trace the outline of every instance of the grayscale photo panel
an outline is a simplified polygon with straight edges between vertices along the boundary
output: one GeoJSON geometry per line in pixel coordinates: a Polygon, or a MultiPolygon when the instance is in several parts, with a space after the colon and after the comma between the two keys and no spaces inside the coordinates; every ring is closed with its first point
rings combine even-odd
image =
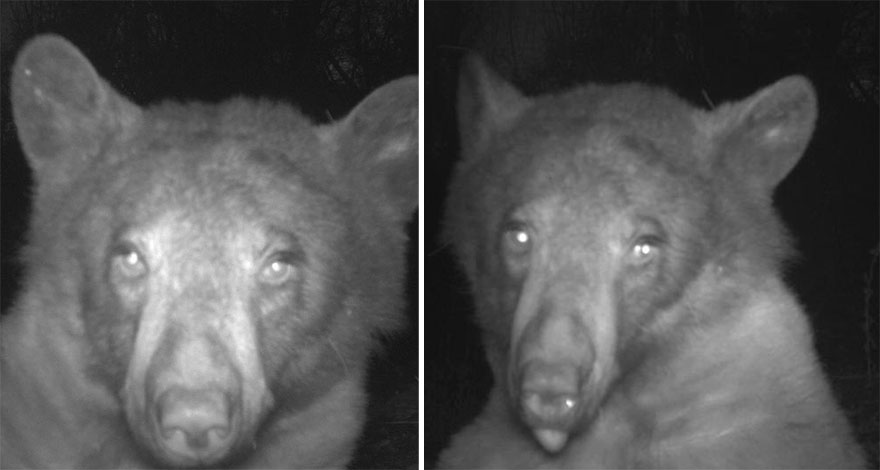
{"type": "Polygon", "coordinates": [[[430,2],[425,2],[425,112],[424,451],[427,468],[877,468],[878,435],[878,261],[878,170],[877,3],[689,2],[430,2]]]}
{"type": "Polygon", "coordinates": [[[418,1],[376,2],[170,2],[76,3],[2,2],[2,16],[2,345],[0,357],[0,463],[3,468],[418,468],[418,230],[419,152],[418,1]]]}

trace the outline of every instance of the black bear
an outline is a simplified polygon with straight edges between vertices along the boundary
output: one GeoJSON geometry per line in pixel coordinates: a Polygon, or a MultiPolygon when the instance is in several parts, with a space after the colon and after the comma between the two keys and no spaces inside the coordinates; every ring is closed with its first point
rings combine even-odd
{"type": "Polygon", "coordinates": [[[24,260],[23,290],[2,323],[1,457],[3,467],[118,468],[164,466],[222,466],[302,468],[341,467],[347,464],[364,423],[366,363],[378,337],[402,325],[406,222],[417,206],[418,174],[417,135],[418,86],[416,77],[399,78],[375,91],[341,122],[318,126],[288,105],[238,98],[217,105],[167,103],[141,109],[115,92],[76,48],[60,36],[38,36],[21,51],[12,75],[12,104],[17,132],[35,177],[35,202],[24,260]]]}
{"type": "Polygon", "coordinates": [[[807,318],[780,277],[781,264],[790,251],[786,233],[771,205],[772,191],[800,159],[810,138],[818,110],[810,82],[799,76],[788,77],[743,100],[708,112],[694,108],[667,91],[643,85],[585,86],[555,95],[526,97],[472,56],[463,69],[458,102],[462,155],[447,199],[446,232],[475,293],[477,314],[495,384],[483,413],[457,436],[441,457],[440,466],[468,468],[830,468],[863,466],[863,457],[817,363],[807,318]]]}

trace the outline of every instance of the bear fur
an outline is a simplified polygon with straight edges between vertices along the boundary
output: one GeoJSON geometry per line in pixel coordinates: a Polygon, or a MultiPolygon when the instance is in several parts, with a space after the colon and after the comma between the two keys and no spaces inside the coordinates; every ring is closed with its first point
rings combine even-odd
{"type": "Polygon", "coordinates": [[[851,468],[864,466],[864,459],[834,398],[814,352],[810,327],[800,305],[781,279],[782,264],[791,251],[789,239],[772,206],[772,191],[797,163],[809,142],[817,113],[815,93],[805,77],[787,77],[741,101],[704,112],[665,90],[640,84],[588,85],[557,94],[526,97],[488,68],[479,58],[469,57],[462,69],[458,106],[462,159],[456,170],[446,206],[446,234],[471,285],[494,385],[483,413],[455,437],[440,458],[440,467],[463,468],[851,468]]]}
{"type": "Polygon", "coordinates": [[[365,420],[365,368],[379,336],[396,331],[402,324],[406,223],[418,204],[418,86],[416,77],[400,78],[371,93],[343,121],[319,126],[286,104],[238,98],[218,104],[168,103],[142,108],[123,98],[101,78],[81,52],[63,38],[50,35],[34,38],[19,54],[12,76],[12,105],[19,138],[35,177],[34,206],[24,258],[23,288],[1,325],[0,462],[4,468],[123,468],[207,466],[286,468],[344,467],[349,460],[365,420]]]}

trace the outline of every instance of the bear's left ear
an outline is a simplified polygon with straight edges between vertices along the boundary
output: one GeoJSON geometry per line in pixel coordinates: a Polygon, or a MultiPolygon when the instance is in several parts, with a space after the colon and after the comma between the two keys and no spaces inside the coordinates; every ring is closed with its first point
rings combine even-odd
{"type": "Polygon", "coordinates": [[[807,79],[801,76],[789,76],[757,92],[743,101],[723,107],[712,113],[710,120],[716,142],[717,157],[729,176],[743,180],[750,189],[761,191],[772,191],[788,174],[797,163],[808,145],[817,118],[817,106],[815,92],[807,79]]]}
{"type": "Polygon", "coordinates": [[[417,206],[418,200],[418,81],[416,76],[408,76],[391,82],[377,89],[364,99],[357,106],[337,127],[338,147],[342,153],[342,165],[351,182],[363,188],[392,210],[394,218],[400,220],[407,219],[417,206]]]}
{"type": "Polygon", "coordinates": [[[63,187],[89,165],[89,160],[96,157],[109,138],[132,126],[140,117],[140,109],[117,94],[97,73],[90,63],[75,46],[59,36],[45,35],[34,39],[23,48],[14,66],[12,77],[12,109],[21,144],[36,175],[38,187],[63,187]]]}

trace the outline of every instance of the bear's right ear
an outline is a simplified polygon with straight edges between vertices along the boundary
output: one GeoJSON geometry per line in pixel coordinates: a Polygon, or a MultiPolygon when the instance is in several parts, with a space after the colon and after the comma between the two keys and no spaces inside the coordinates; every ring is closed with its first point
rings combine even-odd
{"type": "Polygon", "coordinates": [[[462,158],[469,159],[483,152],[494,134],[507,128],[529,104],[530,100],[497,74],[476,54],[470,54],[464,59],[460,73],[457,105],[462,158]]]}
{"type": "Polygon", "coordinates": [[[817,101],[815,92],[809,81],[801,76],[792,76],[783,79],[757,92],[745,100],[722,107],[711,113],[709,122],[713,125],[714,138],[718,141],[720,162],[731,177],[740,179],[753,191],[770,192],[784,179],[801,158],[810,140],[817,116],[817,101]]]}
{"type": "Polygon", "coordinates": [[[351,177],[354,185],[362,187],[363,195],[375,198],[384,211],[394,220],[406,220],[418,206],[418,125],[419,103],[418,80],[416,76],[407,76],[390,82],[375,90],[358,104],[343,121],[333,126],[330,135],[340,144],[346,173],[351,177]]]}
{"type": "Polygon", "coordinates": [[[97,154],[108,136],[132,125],[140,117],[140,109],[121,97],[99,77],[90,63],[75,46],[59,36],[45,35],[34,39],[23,48],[16,61],[12,77],[12,107],[20,141],[35,174],[38,185],[51,187],[68,182],[76,174],[97,154]]]}

